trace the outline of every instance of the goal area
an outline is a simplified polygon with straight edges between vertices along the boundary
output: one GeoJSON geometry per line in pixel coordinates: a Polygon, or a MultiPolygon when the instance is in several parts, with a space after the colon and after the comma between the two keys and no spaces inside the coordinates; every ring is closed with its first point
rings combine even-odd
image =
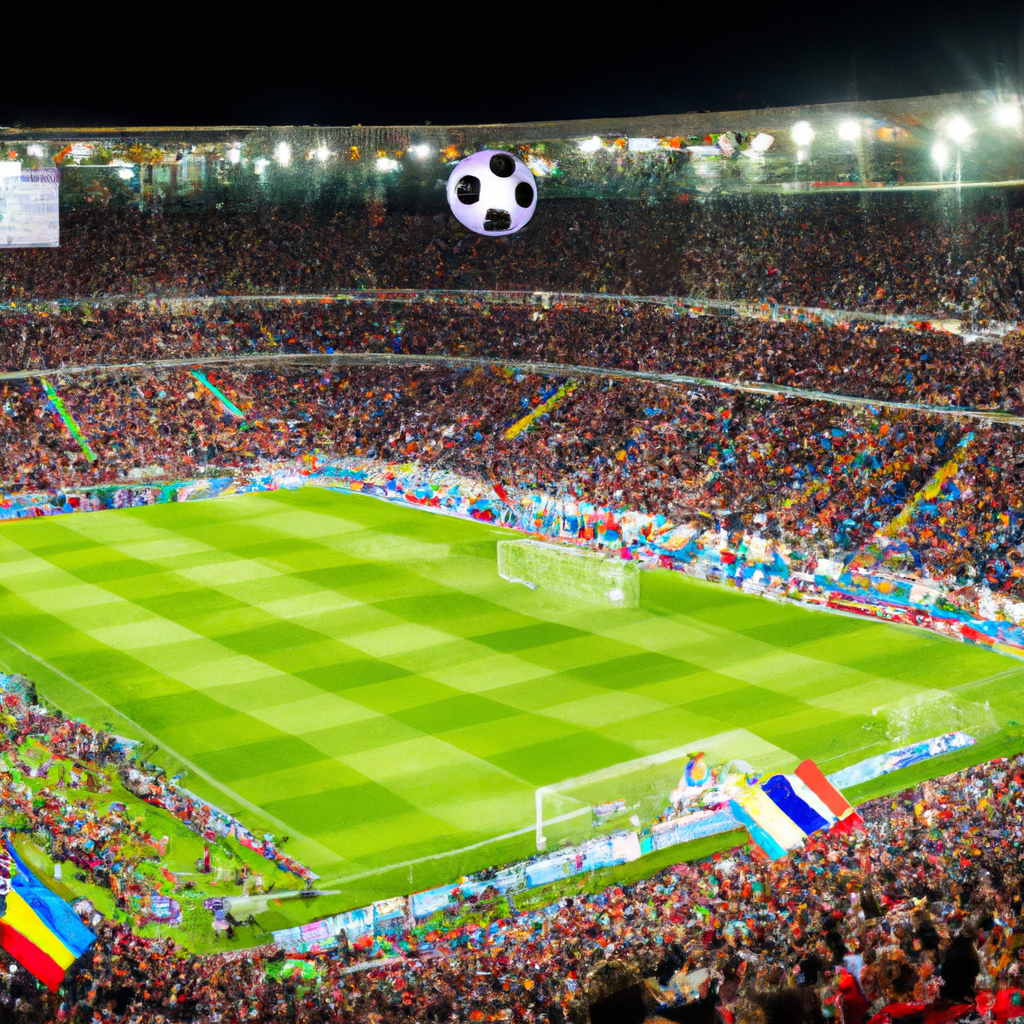
{"type": "Polygon", "coordinates": [[[535,792],[536,849],[541,850],[626,828],[650,825],[668,808],[690,762],[699,752],[707,765],[724,767],[735,761],[738,770],[752,769],[760,773],[790,769],[796,764],[792,755],[745,729],[740,728],[692,741],[682,746],[614,765],[538,788],[535,792]]]}
{"type": "Polygon", "coordinates": [[[639,608],[640,588],[639,570],[636,563],[619,557],[577,548],[524,539],[498,542],[498,572],[503,579],[563,596],[577,603],[610,607],[639,608]]]}

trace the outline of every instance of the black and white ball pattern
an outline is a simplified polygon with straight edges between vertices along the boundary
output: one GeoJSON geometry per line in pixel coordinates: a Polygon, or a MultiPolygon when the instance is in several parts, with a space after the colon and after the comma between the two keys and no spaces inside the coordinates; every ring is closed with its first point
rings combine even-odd
{"type": "Polygon", "coordinates": [[[450,208],[457,220],[472,231],[485,235],[497,236],[515,233],[527,224],[536,209],[537,194],[534,176],[527,166],[511,153],[497,150],[483,150],[463,159],[454,168],[447,184],[447,196],[450,208]]]}

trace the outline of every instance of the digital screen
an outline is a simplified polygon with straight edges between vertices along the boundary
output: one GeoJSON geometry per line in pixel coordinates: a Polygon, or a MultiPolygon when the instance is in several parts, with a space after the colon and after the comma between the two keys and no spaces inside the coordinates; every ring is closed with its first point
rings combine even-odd
{"type": "Polygon", "coordinates": [[[20,161],[0,161],[0,248],[55,247],[59,246],[59,220],[58,199],[60,172],[55,168],[24,170],[20,161]]]}

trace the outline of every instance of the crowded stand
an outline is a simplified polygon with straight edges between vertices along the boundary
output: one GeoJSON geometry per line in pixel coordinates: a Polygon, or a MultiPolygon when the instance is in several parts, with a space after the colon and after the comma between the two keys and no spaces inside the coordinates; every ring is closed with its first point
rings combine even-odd
{"type": "Polygon", "coordinates": [[[33,311],[7,310],[0,317],[0,369],[10,372],[176,359],[314,354],[339,356],[370,353],[488,358],[679,375],[755,385],[769,385],[886,401],[1023,414],[1024,347],[1017,332],[981,345],[941,331],[917,331],[863,321],[834,325],[766,321],[718,315],[696,316],[662,305],[607,301],[596,297],[549,309],[497,302],[459,305],[452,302],[213,303],[201,310],[175,313],[150,304],[130,303],[33,311]]]}
{"type": "Polygon", "coordinates": [[[672,204],[644,205],[572,199],[546,205],[528,231],[483,245],[444,214],[390,210],[373,201],[366,209],[286,205],[245,208],[186,203],[143,209],[102,202],[63,212],[59,250],[23,250],[7,254],[0,270],[0,299],[62,299],[117,295],[293,294],[367,288],[480,288],[707,296],[980,320],[1024,320],[1024,288],[1018,256],[1024,244],[1024,218],[1016,194],[968,196],[957,213],[948,209],[942,194],[858,198],[823,194],[813,198],[760,195],[697,200],[684,193],[672,204]]]}
{"type": "Polygon", "coordinates": [[[328,368],[281,368],[210,375],[246,414],[244,422],[220,409],[185,371],[151,375],[101,375],[73,378],[63,390],[66,406],[93,442],[100,458],[90,463],[78,453],[52,417],[36,415],[46,401],[38,382],[7,381],[0,392],[4,444],[0,473],[12,484],[39,489],[111,483],[154,467],[153,476],[184,479],[205,467],[244,468],[265,461],[292,459],[317,448],[326,459],[351,454],[393,461],[416,460],[511,485],[570,491],[595,503],[671,513],[726,508],[746,518],[769,512],[778,529],[829,545],[862,538],[892,518],[962,433],[948,420],[897,411],[878,422],[862,412],[828,403],[760,397],[634,381],[586,381],[522,435],[507,437],[507,426],[534,407],[558,381],[500,370],[368,369],[339,373],[328,368]]]}
{"type": "MultiPolygon", "coordinates": [[[[75,1024],[288,1020],[296,1022],[471,1021],[499,1020],[554,1024],[565,1021],[640,1020],[660,1009],[669,1019],[800,1024],[830,1020],[853,1024],[887,1024],[894,1019],[1007,1022],[1024,1017],[1020,844],[1024,841],[1024,757],[1002,758],[858,806],[862,828],[817,834],[789,856],[772,862],[751,847],[732,847],[703,860],[675,865],[646,879],[592,891],[582,875],[574,888],[563,884],[540,904],[517,909],[515,893],[496,903],[484,891],[465,906],[476,913],[428,922],[381,940],[342,942],[327,952],[287,953],[272,946],[196,957],[167,937],[143,937],[122,920],[97,914],[88,900],[78,908],[95,930],[96,944],[68,971],[59,994],[44,999],[29,974],[0,952],[0,1006],[6,1020],[36,1024],[57,1019],[75,1024]]],[[[130,815],[112,810],[99,819],[88,812],[106,765],[128,765],[109,737],[8,695],[0,735],[0,786],[8,834],[43,843],[55,862],[69,862],[102,886],[129,879],[157,855],[153,840],[130,815]],[[57,788],[30,789],[25,777],[45,771],[55,757],[75,767],[57,788]],[[27,743],[46,749],[51,760],[37,772],[21,760],[27,743]]]]}
{"type": "MultiPolygon", "coordinates": [[[[971,197],[955,217],[932,195],[870,199],[745,196],[636,207],[572,199],[544,207],[529,231],[483,245],[440,215],[387,209],[221,208],[185,204],[142,210],[109,202],[62,213],[60,248],[5,252],[0,277],[0,495],[51,491],[57,513],[102,487],[253,474],[355,458],[487,483],[497,496],[539,494],[787,544],[806,557],[931,580],[1024,602],[1024,463],[1013,418],[1024,417],[1024,210],[1008,195],[971,197]],[[693,296],[870,314],[803,320],[694,308],[693,296]],[[436,291],[398,299],[297,297],[386,288],[436,291]],[[479,290],[580,293],[533,298],[487,295],[479,290]],[[983,344],[962,336],[997,324],[983,344]]],[[[666,1019],[756,1023],[1024,1020],[1024,874],[1024,756],[992,761],[859,806],[864,829],[813,834],[799,850],[773,862],[749,844],[610,888],[565,881],[540,901],[485,890],[450,915],[379,941],[342,941],[330,951],[288,953],[274,945],[197,956],[165,935],[144,937],[131,886],[156,869],[158,841],[121,807],[102,812],[86,798],[131,760],[107,738],[54,712],[8,700],[0,714],[0,815],[7,840],[38,843],[52,861],[115,893],[116,915],[80,909],[97,940],[51,996],[0,950],[0,1018],[32,1024],[207,1024],[499,1020],[549,1024],[666,1019]],[[59,789],[29,785],[35,769],[18,758],[33,743],[76,765],[59,789]]]]}
{"type": "Polygon", "coordinates": [[[10,489],[33,490],[96,486],[125,480],[186,479],[210,470],[245,471],[317,452],[326,460],[350,455],[448,470],[507,487],[569,495],[600,505],[663,513],[678,521],[709,514],[824,555],[847,555],[892,524],[918,567],[968,583],[983,578],[1016,597],[1024,591],[1019,550],[1024,498],[1013,426],[979,426],[907,410],[874,411],[830,403],[637,381],[585,379],[521,433],[509,438],[508,427],[541,403],[565,378],[546,378],[488,366],[471,369],[278,367],[211,371],[210,378],[245,416],[231,415],[185,370],[75,376],[61,387],[65,405],[89,438],[98,458],[89,462],[46,407],[47,398],[36,379],[8,380],[0,387],[0,473],[10,489]],[[948,465],[938,501],[915,502],[915,495],[948,465]]]}

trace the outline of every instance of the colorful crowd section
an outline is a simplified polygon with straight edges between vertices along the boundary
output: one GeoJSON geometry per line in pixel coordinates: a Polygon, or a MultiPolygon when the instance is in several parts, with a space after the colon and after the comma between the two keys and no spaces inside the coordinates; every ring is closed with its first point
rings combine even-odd
{"type": "MultiPolygon", "coordinates": [[[[47,778],[54,764],[76,758],[116,764],[124,787],[140,799],[171,814],[190,830],[208,842],[215,843],[220,838],[231,838],[258,856],[270,861],[278,868],[308,883],[315,881],[319,876],[280,850],[269,835],[260,840],[237,819],[180,785],[153,766],[144,766],[135,762],[137,744],[133,741],[96,733],[83,723],[69,722],[55,726],[40,714],[40,723],[47,722],[54,737],[51,744],[37,743],[43,759],[35,768],[13,756],[4,758],[0,752],[0,775],[7,773],[15,787],[23,776],[47,778]]],[[[34,693],[19,677],[0,674],[0,693],[11,726],[30,721],[34,693]]],[[[112,848],[104,858],[91,844],[85,852],[86,866],[106,870],[115,862],[112,848]]],[[[49,731],[40,724],[38,730],[41,735],[49,731]]],[[[79,773],[89,774],[83,767],[79,773]]]]}

